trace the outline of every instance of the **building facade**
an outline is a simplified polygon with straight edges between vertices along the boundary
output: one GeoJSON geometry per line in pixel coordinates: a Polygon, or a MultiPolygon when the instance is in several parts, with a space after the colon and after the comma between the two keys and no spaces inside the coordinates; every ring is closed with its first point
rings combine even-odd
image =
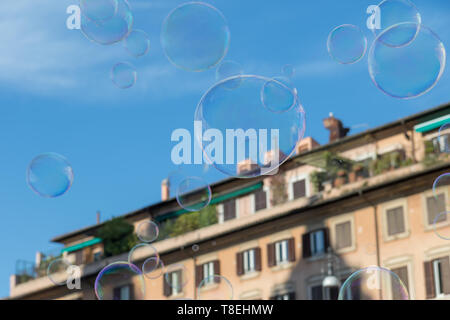
{"type": "MultiPolygon", "coordinates": [[[[216,219],[213,223],[172,236],[168,226],[181,221],[180,217],[192,214],[180,208],[175,199],[169,197],[169,186],[166,180],[162,183],[162,202],[122,216],[136,227],[143,221],[151,219],[160,225],[161,239],[152,243],[164,264],[160,277],[153,279],[144,278],[146,290],[143,299],[227,299],[232,291],[233,299],[321,299],[337,297],[337,290],[327,294],[322,286],[331,262],[334,274],[342,284],[355,271],[368,266],[379,266],[393,271],[407,287],[410,299],[448,299],[450,295],[450,239],[450,218],[444,213],[450,211],[450,179],[442,179],[433,191],[433,183],[440,175],[450,172],[450,157],[448,151],[450,130],[439,132],[439,128],[450,121],[450,105],[448,104],[354,135],[345,136],[347,132],[340,121],[331,116],[323,121],[330,131],[330,142],[322,146],[308,136],[297,145],[297,154],[282,165],[278,174],[250,179],[227,179],[211,186],[213,195],[211,203],[216,219]],[[212,275],[221,275],[222,279],[213,279],[212,275]]],[[[98,224],[60,236],[52,240],[64,245],[62,257],[81,268],[81,289],[71,289],[53,284],[43,272],[35,272],[46,258],[38,253],[31,272],[20,270],[11,276],[10,299],[95,299],[94,282],[101,269],[112,262],[128,260],[128,252],[105,258],[102,240],[96,235],[103,222],[98,224]]],[[[139,280],[136,276],[127,283],[112,283],[108,298],[135,298],[139,280]]],[[[152,253],[142,250],[136,258],[138,268],[152,253]]],[[[398,299],[397,292],[387,290],[385,299],[398,299]]],[[[354,299],[363,298],[364,292],[352,292],[354,299]]],[[[61,279],[67,276],[61,271],[61,279]]]]}

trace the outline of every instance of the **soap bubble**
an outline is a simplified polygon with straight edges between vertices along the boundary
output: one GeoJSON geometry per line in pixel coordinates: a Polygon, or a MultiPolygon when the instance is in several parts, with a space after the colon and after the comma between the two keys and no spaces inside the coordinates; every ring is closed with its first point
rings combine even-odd
{"type": "Polygon", "coordinates": [[[117,12],[118,8],[118,0],[80,0],[80,9],[83,14],[89,19],[97,21],[107,20],[115,16],[117,12]]]}
{"type": "Polygon", "coordinates": [[[197,291],[198,300],[233,300],[234,292],[233,287],[229,280],[223,276],[219,275],[213,275],[207,277],[202,280],[198,286],[197,291]]]}
{"type": "Polygon", "coordinates": [[[159,233],[159,229],[158,225],[154,222],[149,220],[150,221],[144,221],[138,224],[137,228],[136,229],[136,233],[139,239],[143,242],[151,242],[155,241],[158,237],[159,233]]]}
{"type": "Polygon", "coordinates": [[[161,259],[158,258],[154,256],[151,257],[145,260],[142,266],[142,271],[145,277],[149,279],[156,279],[160,277],[163,273],[164,265],[161,259]]]}
{"type": "Polygon", "coordinates": [[[375,85],[384,93],[395,98],[404,99],[414,98],[423,95],[432,89],[437,83],[441,77],[445,68],[446,58],[446,52],[443,44],[436,34],[431,30],[423,25],[420,26],[420,31],[412,42],[401,47],[395,48],[387,46],[383,43],[383,39],[388,36],[393,38],[397,34],[402,34],[397,30],[416,30],[418,24],[410,23],[402,23],[389,28],[379,35],[374,41],[369,52],[368,63],[370,76],[375,85]]]}
{"type": "Polygon", "coordinates": [[[328,52],[333,59],[342,64],[352,64],[361,60],[365,54],[367,47],[367,38],[358,26],[348,24],[344,24],[333,29],[328,36],[327,45],[328,52]]]}
{"type": "Polygon", "coordinates": [[[136,265],[121,261],[120,261],[109,264],[100,271],[95,281],[95,294],[99,300],[143,300],[145,296],[145,281],[141,271],[136,265]]]}
{"type": "Polygon", "coordinates": [[[124,45],[127,51],[132,55],[136,57],[139,57],[144,55],[147,54],[150,48],[150,41],[148,36],[144,31],[134,29],[136,30],[132,30],[130,34],[128,35],[124,41],[124,45]]]}
{"type": "MultiPolygon", "coordinates": [[[[280,88],[286,87],[276,80],[254,75],[244,75],[230,78],[216,84],[205,93],[198,104],[195,115],[195,120],[201,122],[202,131],[197,134],[196,139],[200,142],[206,157],[218,170],[231,177],[247,178],[264,175],[275,174],[279,166],[289,158],[295,151],[296,144],[303,138],[305,127],[305,113],[297,98],[295,101],[295,105],[285,112],[274,113],[263,103],[262,94],[266,85],[273,83],[280,88]],[[227,86],[228,81],[240,80],[240,86],[232,90],[227,86]],[[222,147],[213,141],[225,141],[222,147]],[[211,144],[205,141],[210,138],[211,144]]],[[[285,105],[280,101],[276,101],[276,105],[285,105]]]]}
{"type": "Polygon", "coordinates": [[[393,272],[383,267],[371,266],[357,271],[350,275],[340,288],[338,300],[409,300],[408,290],[400,278],[393,272]]]}
{"type": "Polygon", "coordinates": [[[225,19],[221,12],[212,6],[208,4],[200,2],[190,2],[182,4],[173,10],[165,19],[162,27],[161,36],[161,41],[164,52],[171,63],[177,67],[190,71],[204,71],[218,64],[225,56],[228,50],[230,39],[230,33],[225,19]]]}
{"type": "Polygon", "coordinates": [[[66,284],[67,279],[68,275],[68,271],[71,266],[71,265],[66,259],[62,258],[58,258],[50,262],[47,268],[47,276],[50,281],[54,284],[57,285],[62,285],[66,284]]]}
{"type": "Polygon", "coordinates": [[[81,29],[84,35],[91,41],[104,45],[109,45],[120,41],[127,37],[132,30],[133,18],[129,4],[126,0],[117,0],[118,4],[117,11],[114,16],[104,21],[91,20],[82,14],[81,17],[81,29]]]}
{"type": "Polygon", "coordinates": [[[181,182],[177,189],[177,201],[181,207],[191,212],[198,211],[205,207],[210,203],[212,195],[211,194],[211,189],[208,183],[203,179],[199,177],[188,177],[181,182]]]}
{"type": "Polygon", "coordinates": [[[111,79],[116,86],[122,89],[126,89],[132,87],[135,83],[137,78],[137,74],[136,70],[132,64],[125,62],[121,62],[116,64],[115,64],[111,70],[111,79]]]}
{"type": "Polygon", "coordinates": [[[60,196],[66,193],[72,185],[74,176],[72,168],[66,158],[61,155],[54,153],[44,153],[34,158],[29,165],[27,169],[27,182],[31,189],[38,194],[44,197],[51,198],[60,196]]]}
{"type": "Polygon", "coordinates": [[[159,261],[160,257],[155,247],[148,243],[141,243],[136,245],[130,250],[130,251],[128,255],[128,263],[131,264],[137,264],[138,261],[143,260],[150,257],[154,257],[159,261]]]}

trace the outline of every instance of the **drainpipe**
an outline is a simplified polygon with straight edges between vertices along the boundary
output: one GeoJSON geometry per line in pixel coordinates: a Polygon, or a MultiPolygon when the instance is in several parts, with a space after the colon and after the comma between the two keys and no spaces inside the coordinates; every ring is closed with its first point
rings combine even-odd
{"type": "MultiPolygon", "coordinates": [[[[375,204],[366,198],[361,189],[358,192],[361,197],[371,206],[372,206],[374,215],[375,235],[376,235],[375,239],[376,249],[376,254],[377,266],[379,267],[381,266],[380,257],[379,235],[378,217],[377,208],[376,204],[375,204]]],[[[379,295],[380,300],[382,300],[382,293],[380,290],[379,295]]]]}

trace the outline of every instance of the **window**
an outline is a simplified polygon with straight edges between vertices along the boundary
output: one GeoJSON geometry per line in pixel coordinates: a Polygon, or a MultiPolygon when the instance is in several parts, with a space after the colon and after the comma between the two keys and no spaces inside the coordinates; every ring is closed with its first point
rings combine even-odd
{"type": "Polygon", "coordinates": [[[296,298],[295,292],[288,292],[290,293],[279,294],[272,297],[271,300],[295,300],[295,296],[296,298]]]}
{"type": "Polygon", "coordinates": [[[243,253],[243,261],[244,273],[249,273],[255,271],[255,250],[253,249],[249,250],[248,250],[243,253]]]}
{"type": "Polygon", "coordinates": [[[436,137],[431,140],[433,146],[434,152],[434,153],[438,154],[448,152],[448,147],[450,144],[450,133],[446,134],[443,134],[436,137]]]}
{"type": "Polygon", "coordinates": [[[226,201],[223,204],[223,213],[224,211],[223,220],[225,221],[233,219],[237,218],[236,217],[236,200],[234,199],[226,201]]]}
{"type": "Polygon", "coordinates": [[[328,229],[324,228],[325,229],[321,229],[307,233],[302,236],[303,242],[303,257],[309,257],[321,255],[325,253],[329,246],[328,233],[328,229]]]}
{"type": "Polygon", "coordinates": [[[212,283],[214,280],[214,263],[212,262],[207,263],[203,264],[203,283],[205,284],[212,283]]]}
{"type": "MultiPolygon", "coordinates": [[[[391,269],[392,272],[396,274],[405,286],[408,292],[409,292],[408,270],[408,269],[407,265],[406,267],[405,265],[404,267],[402,267],[391,269]]],[[[395,277],[391,277],[391,284],[392,296],[393,300],[403,300],[403,298],[399,290],[395,290],[398,285],[395,281],[395,277]]]]}
{"type": "Polygon", "coordinates": [[[117,287],[113,289],[113,300],[130,300],[131,298],[131,285],[127,285],[123,286],[117,287]]]}
{"type": "Polygon", "coordinates": [[[275,245],[275,251],[276,263],[277,265],[288,261],[288,241],[286,240],[278,242],[275,245]]]}
{"type": "Polygon", "coordinates": [[[182,270],[178,270],[169,273],[164,276],[166,277],[163,277],[164,289],[164,295],[167,297],[174,295],[176,295],[182,292],[182,270]]]}
{"type": "MultiPolygon", "coordinates": [[[[434,221],[439,214],[444,212],[446,211],[445,198],[445,193],[441,193],[436,196],[431,196],[426,198],[427,212],[427,221],[429,226],[434,225],[434,221]]],[[[446,220],[446,216],[447,215],[443,214],[442,215],[441,214],[436,222],[442,222],[446,220]]]]}
{"type": "Polygon", "coordinates": [[[268,244],[268,261],[269,267],[271,267],[295,261],[295,243],[294,238],[289,238],[291,239],[282,240],[274,243],[268,244]]]}
{"type": "Polygon", "coordinates": [[[219,281],[219,277],[214,277],[214,275],[220,275],[220,264],[219,260],[214,260],[216,261],[212,261],[196,266],[196,274],[195,276],[196,280],[196,284],[197,288],[199,286],[202,281],[203,283],[204,284],[211,284],[219,281]]]}
{"type": "Polygon", "coordinates": [[[293,197],[294,199],[301,198],[306,196],[306,183],[305,179],[303,179],[293,183],[293,197]]]}
{"type": "Polygon", "coordinates": [[[351,221],[347,221],[345,222],[336,224],[335,226],[336,240],[336,249],[341,249],[349,247],[353,246],[352,245],[351,225],[351,221]]]}
{"type": "Polygon", "coordinates": [[[96,252],[94,254],[94,261],[100,261],[102,258],[102,252],[100,251],[96,252]]]}
{"type": "Polygon", "coordinates": [[[257,211],[262,210],[267,208],[267,192],[261,189],[254,193],[254,208],[255,213],[257,211]]]}
{"type": "MultiPolygon", "coordinates": [[[[360,300],[361,298],[361,290],[360,292],[361,287],[357,285],[353,286],[347,286],[346,290],[344,290],[343,294],[344,300],[360,300]]],[[[348,276],[341,279],[341,287],[345,282],[345,281],[352,275],[348,275],[348,276]]]]}
{"type": "Polygon", "coordinates": [[[441,296],[445,294],[450,294],[450,266],[449,257],[447,256],[430,261],[424,263],[425,275],[426,288],[426,292],[427,298],[432,298],[441,296]]]}
{"type": "Polygon", "coordinates": [[[386,210],[387,228],[387,232],[388,236],[391,236],[403,233],[405,232],[405,227],[403,211],[403,206],[398,207],[386,210]]]}
{"type": "Polygon", "coordinates": [[[319,285],[311,287],[311,300],[322,300],[323,298],[323,294],[322,285],[319,285]]]}
{"type": "Polygon", "coordinates": [[[241,252],[237,253],[237,274],[240,275],[248,274],[252,273],[256,271],[261,271],[261,248],[254,248],[241,252]]]}

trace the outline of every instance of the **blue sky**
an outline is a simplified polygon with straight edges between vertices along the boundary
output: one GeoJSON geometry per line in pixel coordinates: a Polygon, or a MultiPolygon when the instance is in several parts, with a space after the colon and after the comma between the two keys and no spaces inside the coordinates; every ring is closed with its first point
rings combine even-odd
{"type": "MultiPolygon", "coordinates": [[[[203,93],[214,84],[215,70],[198,73],[191,73],[174,68],[163,55],[159,38],[162,21],[171,9],[184,1],[172,0],[130,0],[135,18],[135,27],[149,33],[151,44],[150,54],[137,59],[129,56],[121,44],[102,46],[88,41],[79,31],[66,29],[66,8],[78,0],[5,0],[0,2],[0,148],[2,155],[0,162],[0,249],[2,253],[0,268],[0,296],[7,296],[9,288],[9,275],[14,273],[16,259],[33,261],[36,251],[56,250],[59,246],[49,243],[49,238],[95,223],[95,212],[101,210],[102,220],[135,210],[160,200],[160,182],[175,168],[170,159],[170,152],[174,144],[170,140],[171,131],[178,128],[192,129],[195,108],[203,93]],[[74,184],[67,194],[55,199],[40,198],[27,187],[25,176],[26,168],[32,158],[41,153],[50,151],[65,155],[72,164],[75,176],[74,184]],[[115,88],[109,77],[110,68],[120,60],[134,63],[138,71],[136,86],[126,90],[115,88]]],[[[247,74],[277,76],[285,63],[295,65],[296,73],[293,80],[307,115],[306,136],[311,136],[321,143],[327,143],[328,133],[323,127],[322,121],[331,111],[349,127],[364,123],[371,128],[450,101],[450,77],[448,69],[434,89],[422,97],[405,101],[386,96],[373,85],[368,75],[366,58],[354,65],[338,65],[327,55],[326,44],[328,33],[336,26],[347,23],[359,25],[365,31],[370,44],[374,37],[366,27],[366,8],[378,1],[368,0],[263,0],[218,0],[208,2],[222,11],[228,21],[231,32],[230,48],[226,58],[239,62],[247,74]]],[[[446,46],[450,46],[450,0],[416,0],[423,22],[438,34],[446,46]]],[[[211,167],[205,176],[210,183],[224,177],[211,167]]],[[[184,168],[189,173],[199,173],[201,168],[184,168]]],[[[350,132],[356,133],[367,128],[361,127],[350,132]]]]}

